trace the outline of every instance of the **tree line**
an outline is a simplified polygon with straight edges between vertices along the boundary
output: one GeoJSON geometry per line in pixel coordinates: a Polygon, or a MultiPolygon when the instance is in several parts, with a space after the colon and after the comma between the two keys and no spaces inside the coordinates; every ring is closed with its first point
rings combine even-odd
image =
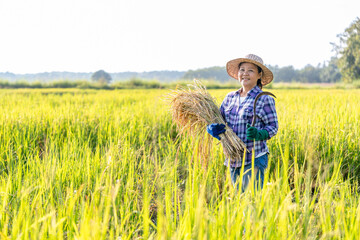
{"type": "MultiPolygon", "coordinates": [[[[347,82],[360,81],[360,18],[356,18],[344,32],[337,35],[339,42],[337,43],[331,43],[335,54],[330,60],[322,64],[318,64],[317,66],[307,65],[301,69],[296,69],[292,66],[287,66],[283,67],[267,65],[267,67],[274,73],[274,79],[278,82],[288,82],[311,83],[328,83],[347,82]]],[[[201,78],[212,78],[219,81],[228,81],[229,77],[226,72],[225,67],[211,67],[213,68],[208,68],[185,72],[184,79],[201,78]]]]}
{"type": "MultiPolygon", "coordinates": [[[[301,83],[334,83],[345,82],[350,83],[355,81],[360,81],[360,18],[356,18],[345,31],[337,36],[339,40],[338,43],[331,43],[335,54],[330,60],[316,66],[308,65],[301,69],[296,69],[292,66],[287,66],[283,67],[268,65],[267,66],[274,74],[274,81],[288,83],[294,82],[301,83]]],[[[90,84],[83,84],[86,80],[91,79],[93,83],[98,83],[101,85],[106,85],[120,81],[128,81],[132,83],[136,80],[156,79],[162,82],[172,82],[182,80],[202,79],[213,80],[219,82],[229,82],[230,78],[227,73],[225,67],[212,67],[195,70],[190,70],[185,72],[179,71],[156,71],[139,73],[135,72],[108,73],[103,70],[100,70],[93,73],[83,73],[55,72],[36,74],[26,74],[18,76],[12,73],[0,73],[0,80],[3,80],[0,86],[0,88],[21,85],[37,86],[41,84],[56,80],[61,85],[65,83],[69,85],[69,81],[76,81],[81,82],[81,86],[90,84]],[[15,85],[5,81],[18,81],[15,85]],[[34,82],[31,84],[25,84],[24,81],[29,81],[34,82]]]]}
{"type": "MultiPolygon", "coordinates": [[[[283,82],[288,83],[292,82],[305,83],[336,83],[342,81],[342,76],[339,69],[336,64],[334,59],[332,59],[329,64],[318,65],[318,66],[307,65],[303,68],[298,70],[291,66],[280,67],[276,65],[275,66],[267,65],[268,68],[273,72],[276,82],[283,82]]],[[[192,70],[185,73],[184,79],[191,79],[195,78],[202,79],[211,79],[222,82],[226,82],[230,80],[230,78],[226,71],[225,67],[213,67],[196,70],[192,70]]]]}
{"type": "Polygon", "coordinates": [[[313,66],[309,64],[304,67],[305,68],[300,69],[296,69],[292,66],[281,67],[275,66],[268,66],[270,70],[274,73],[274,79],[279,82],[288,82],[311,83],[336,83],[342,81],[342,75],[339,68],[336,63],[338,60],[334,57],[327,63],[323,63],[322,65],[318,64],[317,66],[313,66]]]}
{"type": "MultiPolygon", "coordinates": [[[[331,43],[335,54],[330,60],[316,66],[308,65],[301,69],[296,69],[292,66],[281,67],[268,65],[267,67],[273,72],[275,81],[287,83],[291,82],[304,83],[324,83],[355,82],[360,81],[360,18],[356,18],[344,32],[337,35],[339,42],[337,43],[331,43]]],[[[209,79],[221,82],[228,82],[230,78],[227,73],[225,67],[211,67],[195,70],[189,70],[183,75],[182,79],[189,80],[196,78],[199,79],[209,79]]],[[[104,82],[111,82],[111,76],[101,70],[93,74],[92,79],[93,81],[104,82]]]]}

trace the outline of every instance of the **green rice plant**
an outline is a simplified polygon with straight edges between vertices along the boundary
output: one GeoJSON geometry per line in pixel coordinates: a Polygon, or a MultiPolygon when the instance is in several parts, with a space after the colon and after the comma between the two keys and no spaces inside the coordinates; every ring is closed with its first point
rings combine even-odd
{"type": "MultiPolygon", "coordinates": [[[[357,239],[360,234],[359,162],[360,158],[359,125],[360,114],[359,103],[359,90],[272,90],[277,97],[276,105],[280,126],[278,134],[268,142],[270,151],[269,166],[265,174],[265,184],[261,192],[247,191],[241,195],[232,186],[228,169],[223,165],[224,155],[220,145],[212,145],[206,169],[202,165],[198,139],[185,134],[177,139],[178,131],[163,99],[169,90],[127,90],[35,89],[0,89],[0,96],[0,231],[1,239],[237,239],[241,238],[250,239],[357,239]]],[[[221,101],[229,90],[210,90],[211,95],[221,101]]]]}

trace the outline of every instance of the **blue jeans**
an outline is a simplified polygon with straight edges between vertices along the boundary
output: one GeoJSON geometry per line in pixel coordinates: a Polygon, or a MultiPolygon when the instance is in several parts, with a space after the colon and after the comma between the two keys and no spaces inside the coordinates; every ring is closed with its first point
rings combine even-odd
{"type": "MultiPolygon", "coordinates": [[[[255,181],[254,186],[256,187],[260,185],[260,189],[264,188],[263,187],[264,179],[264,172],[267,166],[268,160],[268,154],[255,158],[254,167],[255,181]]],[[[243,193],[246,189],[251,180],[252,172],[252,164],[249,164],[244,166],[244,171],[242,175],[241,193],[242,191],[243,193]]],[[[237,167],[237,168],[230,167],[230,173],[232,182],[234,186],[236,186],[237,190],[239,190],[239,183],[240,181],[238,179],[241,174],[241,167],[237,167]]]]}

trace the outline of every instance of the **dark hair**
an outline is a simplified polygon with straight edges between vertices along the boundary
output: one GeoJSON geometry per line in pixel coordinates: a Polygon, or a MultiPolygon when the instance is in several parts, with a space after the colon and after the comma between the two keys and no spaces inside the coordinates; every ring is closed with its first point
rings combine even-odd
{"type": "MultiPolygon", "coordinates": [[[[261,90],[263,86],[261,82],[261,79],[258,79],[257,81],[257,85],[261,90]]],[[[257,68],[258,69],[258,73],[261,73],[262,72],[262,68],[258,66],[255,64],[254,64],[257,68]]],[[[240,67],[243,62],[242,62],[240,63],[239,63],[238,67],[240,70],[240,67]]]]}

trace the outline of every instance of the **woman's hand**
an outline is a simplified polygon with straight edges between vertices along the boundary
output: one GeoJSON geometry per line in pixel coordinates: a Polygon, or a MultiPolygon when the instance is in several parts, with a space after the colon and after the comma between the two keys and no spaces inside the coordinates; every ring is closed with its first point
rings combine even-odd
{"type": "Polygon", "coordinates": [[[224,124],[214,123],[215,124],[211,124],[207,125],[207,129],[206,127],[208,133],[219,140],[221,140],[220,136],[219,136],[220,134],[225,132],[226,131],[225,126],[224,124]]]}
{"type": "Polygon", "coordinates": [[[256,141],[265,140],[269,138],[269,134],[265,129],[259,130],[258,129],[254,127],[249,124],[247,124],[246,135],[248,140],[254,140],[256,141]]]}

